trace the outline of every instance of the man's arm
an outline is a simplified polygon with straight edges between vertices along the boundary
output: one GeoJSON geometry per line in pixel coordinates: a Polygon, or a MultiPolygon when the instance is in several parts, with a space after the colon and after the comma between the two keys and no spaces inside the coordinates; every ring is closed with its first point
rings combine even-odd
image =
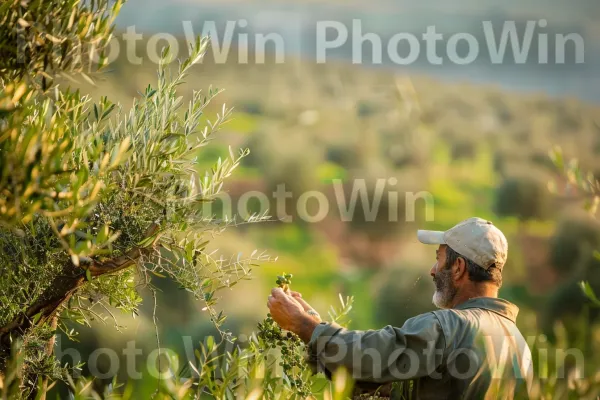
{"type": "Polygon", "coordinates": [[[437,367],[441,365],[446,343],[439,320],[432,312],[409,319],[400,329],[389,326],[379,330],[359,331],[346,330],[336,324],[324,323],[306,313],[305,306],[277,287],[269,297],[268,305],[274,320],[284,329],[294,332],[308,345],[309,361],[313,369],[328,374],[341,367],[345,367],[355,380],[367,382],[382,383],[411,379],[434,374],[437,367]]]}
{"type": "Polygon", "coordinates": [[[293,332],[297,334],[304,343],[308,344],[313,336],[313,333],[320,323],[317,319],[306,314],[300,317],[297,326],[293,332]]]}
{"type": "Polygon", "coordinates": [[[413,379],[426,376],[435,376],[436,370],[442,363],[446,344],[440,323],[434,313],[427,313],[408,320],[402,328],[387,326],[381,330],[353,331],[344,329],[335,324],[320,323],[315,329],[308,345],[309,361],[313,369],[329,374],[341,367],[345,367],[356,381],[382,383],[413,379]]]}

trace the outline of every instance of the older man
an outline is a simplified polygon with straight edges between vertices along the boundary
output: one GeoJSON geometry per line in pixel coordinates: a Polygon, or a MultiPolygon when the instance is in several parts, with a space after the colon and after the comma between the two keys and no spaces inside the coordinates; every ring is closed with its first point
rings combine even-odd
{"type": "Polygon", "coordinates": [[[446,231],[418,231],[418,239],[425,244],[439,245],[436,251],[436,261],[430,271],[435,287],[433,302],[440,309],[411,318],[400,328],[389,326],[379,330],[357,331],[346,330],[333,323],[322,322],[318,314],[304,301],[299,293],[285,293],[279,288],[273,290],[267,301],[272,317],[282,328],[296,333],[307,345],[310,365],[316,370],[329,374],[341,367],[345,367],[358,383],[379,385],[399,381],[410,382],[413,398],[424,399],[484,399],[512,398],[518,393],[527,395],[532,379],[531,353],[527,344],[515,323],[518,311],[516,306],[498,297],[498,290],[502,283],[502,272],[507,256],[507,241],[502,232],[490,222],[479,218],[471,218],[446,231]]]}

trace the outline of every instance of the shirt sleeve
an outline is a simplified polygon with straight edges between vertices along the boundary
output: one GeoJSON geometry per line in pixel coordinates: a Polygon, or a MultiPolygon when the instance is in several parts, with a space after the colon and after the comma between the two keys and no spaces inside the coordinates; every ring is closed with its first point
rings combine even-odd
{"type": "Polygon", "coordinates": [[[322,323],[315,328],[308,346],[308,362],[314,372],[322,372],[329,376],[338,368],[344,367],[356,381],[383,383],[420,378],[431,374],[442,364],[446,343],[441,325],[434,313],[426,313],[407,320],[401,328],[387,326],[378,330],[356,331],[347,330],[334,323],[322,323]]]}

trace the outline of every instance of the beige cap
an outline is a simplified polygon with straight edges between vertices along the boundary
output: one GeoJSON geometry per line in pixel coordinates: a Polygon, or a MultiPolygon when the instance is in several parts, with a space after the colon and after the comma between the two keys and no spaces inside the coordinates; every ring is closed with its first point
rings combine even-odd
{"type": "Polygon", "coordinates": [[[425,244],[445,244],[461,255],[467,258],[486,269],[495,263],[497,268],[501,269],[505,264],[507,257],[508,246],[507,241],[503,233],[489,221],[479,218],[474,217],[461,222],[452,228],[446,231],[435,231],[419,230],[417,234],[419,241],[425,244]]]}

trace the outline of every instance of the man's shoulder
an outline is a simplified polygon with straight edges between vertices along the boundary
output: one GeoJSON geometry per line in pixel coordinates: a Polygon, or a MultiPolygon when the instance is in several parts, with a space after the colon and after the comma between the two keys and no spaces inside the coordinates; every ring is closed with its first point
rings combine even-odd
{"type": "Polygon", "coordinates": [[[420,314],[406,320],[404,326],[410,325],[421,324],[440,324],[439,318],[436,314],[437,311],[431,311],[424,313],[420,314]]]}
{"type": "Polygon", "coordinates": [[[406,320],[401,329],[405,335],[414,335],[419,337],[426,341],[430,341],[439,342],[439,347],[445,347],[447,331],[433,311],[431,312],[423,313],[406,320]]]}
{"type": "Polygon", "coordinates": [[[448,332],[448,329],[445,329],[443,319],[440,319],[436,311],[431,311],[426,313],[420,314],[405,321],[405,322],[402,328],[407,332],[416,331],[429,331],[433,335],[439,335],[446,336],[448,332]]]}
{"type": "Polygon", "coordinates": [[[461,321],[468,319],[468,315],[471,310],[447,309],[440,309],[429,312],[432,314],[441,322],[452,320],[456,320],[461,321]]]}
{"type": "Polygon", "coordinates": [[[459,323],[468,319],[468,318],[462,311],[464,310],[446,309],[440,309],[438,310],[433,310],[416,316],[409,319],[405,322],[405,326],[424,325],[422,324],[431,325],[438,325],[443,328],[446,325],[452,322],[459,323]]]}
{"type": "Polygon", "coordinates": [[[482,320],[487,318],[489,310],[482,308],[477,308],[459,309],[454,308],[450,309],[442,309],[431,311],[431,312],[440,323],[445,332],[455,332],[461,329],[473,329],[479,326],[482,320]]]}
{"type": "Polygon", "coordinates": [[[464,336],[466,332],[471,332],[478,329],[474,326],[478,324],[476,315],[474,317],[472,310],[448,309],[438,309],[430,312],[438,322],[445,337],[449,340],[448,344],[458,338],[464,336]]]}

